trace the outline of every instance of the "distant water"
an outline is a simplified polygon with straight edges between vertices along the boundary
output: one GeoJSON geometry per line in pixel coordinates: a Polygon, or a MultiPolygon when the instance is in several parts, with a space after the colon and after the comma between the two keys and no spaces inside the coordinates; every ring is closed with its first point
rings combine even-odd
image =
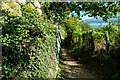
{"type": "Polygon", "coordinates": [[[89,23],[89,25],[90,25],[94,28],[103,27],[108,25],[108,23],[89,23]]]}

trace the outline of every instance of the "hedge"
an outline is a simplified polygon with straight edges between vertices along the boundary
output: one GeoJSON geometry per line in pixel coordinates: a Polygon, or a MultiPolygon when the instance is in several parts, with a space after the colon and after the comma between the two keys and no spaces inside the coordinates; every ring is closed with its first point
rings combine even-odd
{"type": "Polygon", "coordinates": [[[5,4],[9,4],[6,6],[10,6],[12,3],[14,6],[7,9],[3,8],[2,9],[2,37],[1,35],[2,43],[2,61],[3,59],[2,66],[2,79],[5,80],[15,80],[20,79],[18,80],[24,79],[28,79],[30,80],[35,79],[37,80],[43,78],[43,79],[50,78],[56,78],[57,70],[57,65],[56,52],[56,47],[55,45],[56,41],[56,37],[55,30],[52,23],[48,20],[44,18],[44,15],[39,15],[36,9],[34,8],[32,3],[26,3],[25,5],[21,5],[15,2],[14,2],[3,3],[5,4]],[[20,14],[16,13],[16,9],[12,12],[14,13],[15,11],[15,15],[10,15],[10,10],[8,9],[14,10],[15,6],[14,4],[16,4],[17,5],[19,9],[18,9],[20,14]]]}

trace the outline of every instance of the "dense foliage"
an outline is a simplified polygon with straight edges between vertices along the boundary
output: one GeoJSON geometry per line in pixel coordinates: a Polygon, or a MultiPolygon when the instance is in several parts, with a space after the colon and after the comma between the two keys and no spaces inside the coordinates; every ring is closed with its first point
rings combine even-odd
{"type": "MultiPolygon", "coordinates": [[[[104,63],[105,62],[110,63],[108,62],[113,63],[115,62],[115,67],[114,68],[118,67],[119,69],[119,60],[120,56],[119,51],[120,47],[120,32],[117,26],[115,26],[111,25],[104,28],[94,29],[91,28],[91,26],[83,22],[79,22],[79,18],[84,15],[89,14],[89,16],[93,16],[99,19],[98,15],[99,16],[104,19],[103,20],[107,21],[109,18],[118,16],[117,15],[117,13],[120,9],[117,2],[94,2],[96,3],[88,2],[85,3],[81,2],[62,2],[58,3],[52,2],[36,2],[35,7],[33,2],[26,2],[26,0],[17,0],[17,2],[2,2],[1,6],[2,14],[2,37],[1,35],[2,43],[2,52],[3,56],[2,73],[3,71],[2,79],[4,80],[11,79],[9,80],[24,79],[22,78],[30,79],[47,78],[55,78],[57,73],[58,68],[57,64],[58,65],[56,57],[56,32],[54,28],[52,23],[57,23],[62,25],[61,30],[63,27],[66,31],[62,30],[62,35],[64,31],[66,37],[65,39],[65,43],[66,47],[68,47],[70,53],[71,53],[76,57],[74,58],[80,59],[81,62],[88,62],[92,60],[97,62],[97,65],[99,65],[103,67],[104,63]],[[72,13],[74,10],[77,15],[74,17],[75,13],[72,13]],[[82,14],[79,12],[82,11],[82,14]],[[38,4],[40,3],[41,5],[38,4]],[[68,17],[71,16],[73,17],[68,17]]],[[[110,74],[111,75],[103,75],[107,77],[112,75],[112,78],[117,78],[119,75],[120,70],[116,71],[115,69],[115,72],[110,74]]]]}
{"type": "Polygon", "coordinates": [[[71,17],[69,18],[64,21],[64,25],[62,25],[66,28],[65,29],[67,36],[65,39],[66,47],[70,47],[68,46],[73,45],[71,44],[75,42],[77,40],[73,38],[79,35],[81,35],[82,31],[88,30],[91,29],[91,26],[83,22],[78,21],[77,18],[71,17]]]}
{"type": "MultiPolygon", "coordinates": [[[[37,11],[31,3],[27,3],[24,5],[19,5],[18,3],[14,2],[8,2],[10,3],[5,3],[11,5],[13,9],[14,8],[17,7],[14,5],[13,7],[12,4],[16,4],[20,6],[19,9],[20,10],[22,14],[21,16],[17,15],[16,16],[10,15],[9,15],[10,13],[5,10],[7,9],[1,9],[3,10],[2,17],[3,24],[2,25],[2,53],[3,55],[2,71],[3,72],[2,77],[3,80],[11,79],[9,80],[26,79],[24,78],[31,80],[31,79],[35,79],[37,80],[43,78],[56,78],[57,70],[56,48],[55,43],[56,45],[56,39],[55,30],[53,26],[53,24],[51,24],[51,22],[46,19],[45,20],[43,14],[42,16],[37,13],[37,11]]],[[[13,13],[15,12],[17,11],[13,11],[13,13]]]]}
{"type": "Polygon", "coordinates": [[[72,19],[73,18],[69,19],[68,19],[65,24],[67,34],[66,39],[66,44],[69,51],[72,56],[73,57],[78,60],[83,64],[88,66],[87,67],[91,70],[95,70],[94,73],[95,72],[99,75],[98,78],[103,78],[116,80],[119,79],[120,71],[118,68],[119,67],[120,67],[119,63],[120,59],[120,52],[119,54],[120,48],[120,42],[119,44],[120,38],[119,39],[120,34],[119,27],[114,25],[109,25],[105,27],[97,28],[91,28],[90,26],[85,29],[83,28],[87,26],[86,25],[82,26],[82,22],[78,23],[80,24],[76,24],[79,22],[74,19],[76,18],[72,19]],[[95,69],[100,69],[98,70],[95,69]]]}
{"type": "MultiPolygon", "coordinates": [[[[89,16],[93,16],[97,18],[98,18],[99,15],[104,20],[108,21],[106,20],[113,17],[117,17],[117,12],[119,12],[120,7],[119,7],[117,2],[58,2],[60,3],[54,2],[48,2],[44,3],[40,3],[43,4],[43,8],[44,14],[46,14],[48,19],[52,19],[53,21],[61,23],[63,20],[67,18],[71,11],[71,14],[74,10],[77,15],[79,19],[80,17],[81,19],[81,15],[82,16],[89,14],[89,16]]],[[[74,12],[72,15],[74,16],[74,12]]]]}

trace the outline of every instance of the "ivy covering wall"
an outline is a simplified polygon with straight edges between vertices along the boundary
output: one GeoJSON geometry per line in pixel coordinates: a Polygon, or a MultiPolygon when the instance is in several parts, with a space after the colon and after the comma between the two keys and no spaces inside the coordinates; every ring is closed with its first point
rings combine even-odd
{"type": "Polygon", "coordinates": [[[45,19],[44,14],[40,15],[39,14],[37,11],[37,10],[32,3],[27,3],[23,5],[19,4],[16,2],[10,2],[8,3],[2,3],[2,8],[1,6],[2,12],[2,37],[1,35],[2,43],[2,79],[5,80],[9,80],[7,79],[14,80],[28,79],[30,80],[34,79],[37,80],[43,78],[43,79],[50,78],[56,78],[57,71],[58,67],[57,66],[56,51],[56,47],[55,45],[56,41],[56,37],[55,30],[52,23],[49,20],[45,19]]]}

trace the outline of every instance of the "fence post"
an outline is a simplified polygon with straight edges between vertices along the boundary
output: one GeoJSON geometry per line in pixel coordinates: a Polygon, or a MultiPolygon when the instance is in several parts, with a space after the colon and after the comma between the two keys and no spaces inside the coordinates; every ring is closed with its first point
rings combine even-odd
{"type": "Polygon", "coordinates": [[[79,36],[80,40],[80,45],[81,47],[83,42],[82,35],[79,36]]]}
{"type": "Polygon", "coordinates": [[[108,31],[105,31],[105,35],[106,47],[107,53],[108,53],[110,45],[109,38],[109,36],[108,31]]]}
{"type": "Polygon", "coordinates": [[[58,26],[56,25],[54,25],[54,27],[56,30],[56,44],[55,44],[57,49],[56,52],[56,57],[59,62],[59,54],[58,47],[59,49],[58,45],[58,41],[59,43],[58,38],[58,26]]]}
{"type": "Polygon", "coordinates": [[[83,43],[82,44],[86,43],[85,42],[85,33],[83,33],[82,36],[83,43]]]}
{"type": "Polygon", "coordinates": [[[54,25],[54,26],[56,30],[56,48],[57,48],[56,52],[56,56],[59,62],[59,53],[62,42],[62,40],[61,42],[62,36],[60,30],[59,30],[57,25],[54,25]]]}

